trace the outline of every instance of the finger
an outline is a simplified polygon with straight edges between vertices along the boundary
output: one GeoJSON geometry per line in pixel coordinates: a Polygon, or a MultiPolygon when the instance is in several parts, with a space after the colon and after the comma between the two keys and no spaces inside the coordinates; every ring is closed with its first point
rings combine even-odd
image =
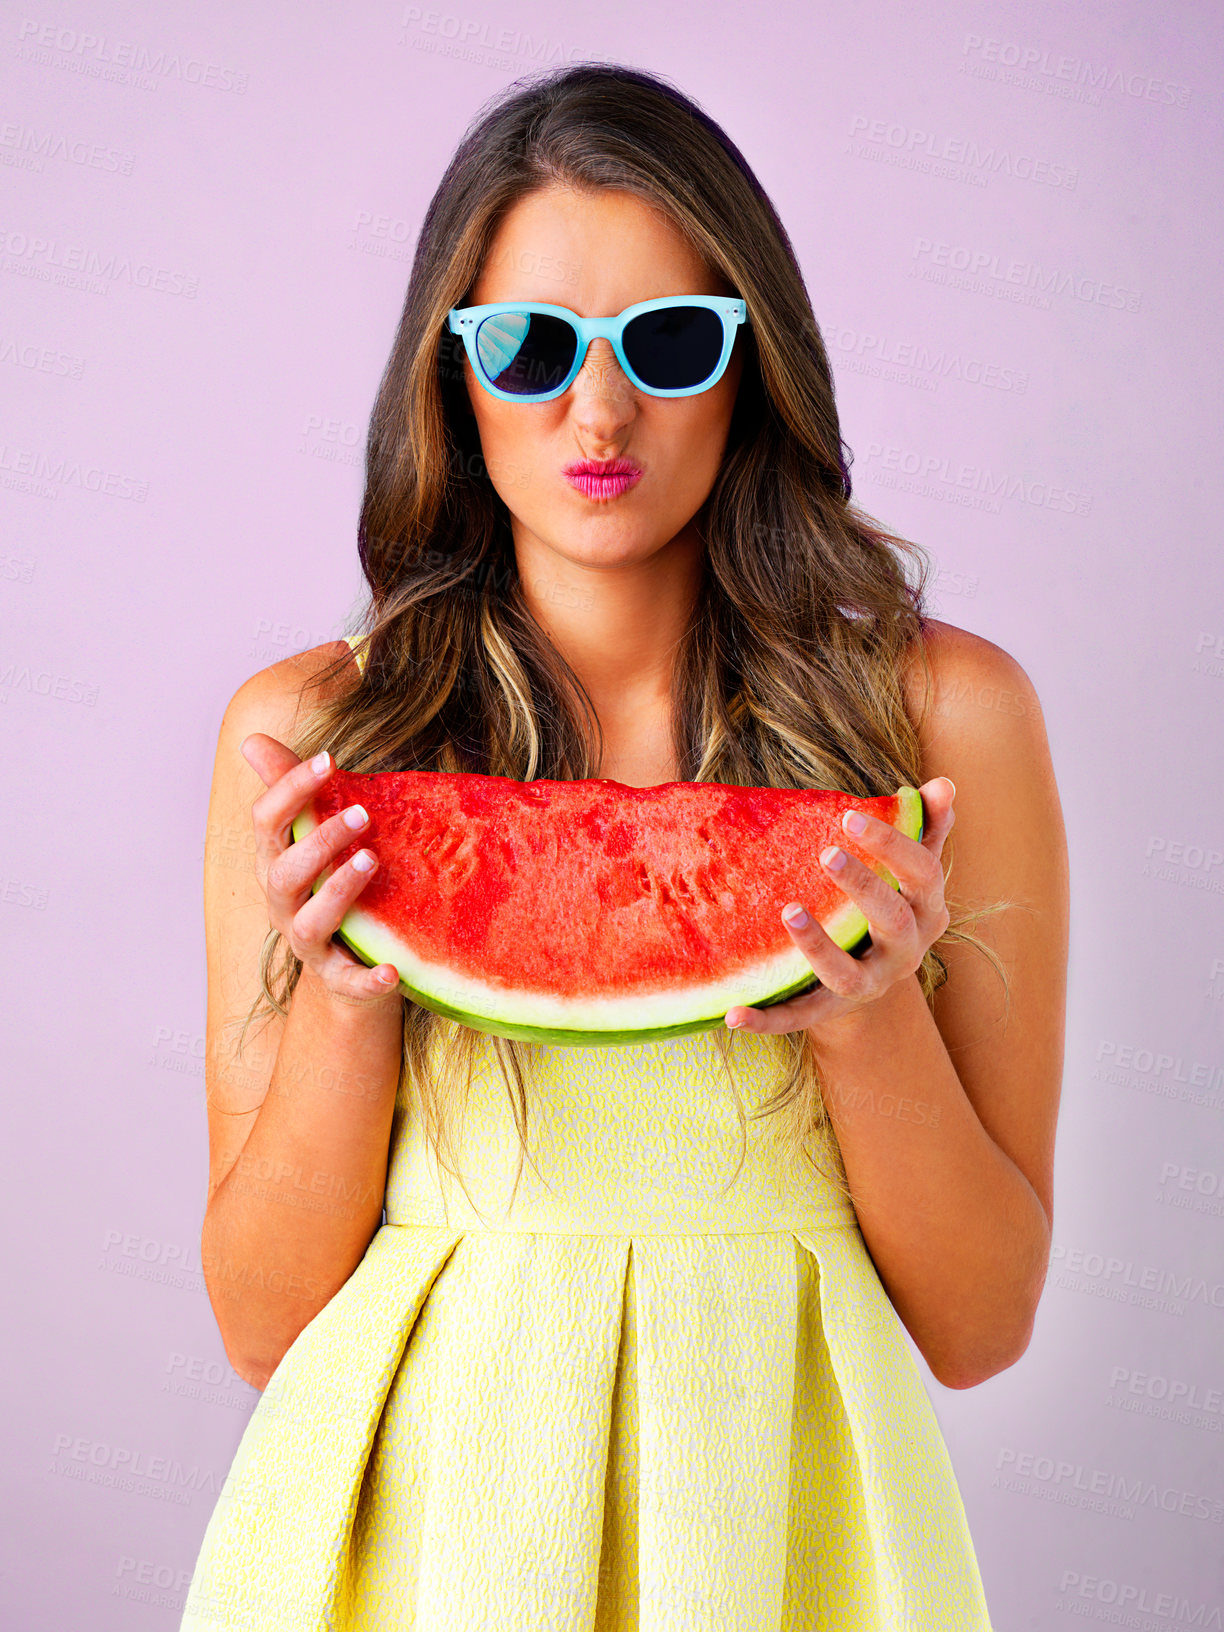
{"type": "Polygon", "coordinates": [[[321,958],[315,960],[311,966],[325,982],[330,996],[357,1005],[366,1005],[399,995],[400,973],[394,964],[383,963],[368,967],[340,937],[335,936],[321,958]]]}
{"type": "Polygon", "coordinates": [[[328,973],[328,987],[333,995],[360,1005],[398,993],[401,973],[393,963],[376,963],[370,969],[344,940],[338,931],[377,868],[377,859],[367,850],[360,850],[310,898],[294,920],[294,940],[308,956],[312,952],[328,973]],[[361,865],[362,856],[375,864],[366,869],[361,865]]]}
{"type": "Polygon", "coordinates": [[[903,949],[918,936],[914,911],[906,895],[880,877],[875,870],[840,846],[828,846],[818,858],[826,874],[866,917],[873,943],[878,946],[896,946],[903,949]]]}
{"type": "Polygon", "coordinates": [[[327,957],[327,982],[332,995],[357,1004],[365,1004],[398,994],[400,981],[398,968],[392,963],[382,963],[369,967],[338,935],[334,935],[327,957]]]}
{"type": "Polygon", "coordinates": [[[764,1035],[797,1031],[822,1022],[842,1011],[844,1004],[834,993],[819,987],[784,1001],[761,1008],[740,1005],[726,1011],[725,1022],[730,1028],[764,1035]]]}
{"type": "Polygon", "coordinates": [[[243,756],[265,783],[269,787],[301,761],[285,744],[265,733],[257,732],[248,735],[239,746],[243,756]]]}
{"type": "MultiPolygon", "coordinates": [[[[252,804],[252,815],[256,836],[256,853],[265,870],[290,846],[292,823],[308,804],[334,768],[334,759],[324,751],[309,761],[301,761],[291,754],[291,761],[273,783],[252,804]]],[[[266,767],[273,763],[270,749],[263,761],[266,767]]],[[[264,738],[276,748],[284,748],[270,738],[264,738]]]]}
{"type": "Polygon", "coordinates": [[[299,956],[304,952],[316,954],[322,952],[337,932],[352,906],[377,870],[377,859],[369,849],[362,849],[334,871],[315,893],[309,895],[293,916],[292,929],[299,956]]]}
{"type": "MultiPolygon", "coordinates": [[[[935,904],[942,901],[943,873],[940,857],[943,841],[951,825],[949,809],[938,805],[937,825],[919,841],[915,841],[889,823],[855,808],[845,811],[841,824],[844,837],[837,846],[851,859],[857,859],[874,873],[876,862],[891,876],[882,880],[887,888],[896,880],[902,893],[916,910],[936,910],[935,904]]],[[[833,870],[827,874],[841,885],[841,874],[833,870]]],[[[848,865],[844,875],[851,876],[848,865]]]]}
{"type": "Polygon", "coordinates": [[[398,972],[393,965],[380,965],[371,970],[358,963],[353,963],[348,970],[341,973],[338,986],[335,981],[330,982],[331,995],[345,1002],[361,1005],[387,1001],[389,996],[398,996],[398,972]]]}
{"type": "Polygon", "coordinates": [[[954,802],[956,790],[954,782],[949,777],[941,776],[927,781],[918,791],[923,799],[924,815],[924,824],[922,844],[940,854],[943,844],[955,821],[954,802]]]}
{"type": "MultiPolygon", "coordinates": [[[[812,968],[823,988],[833,996],[857,1000],[867,995],[874,985],[874,974],[861,959],[857,959],[838,945],[828,934],[818,920],[797,902],[789,902],[783,910],[782,922],[812,968]],[[803,915],[805,922],[793,923],[787,914],[796,909],[803,915]]],[[[801,1001],[809,994],[800,994],[801,1001]]]]}
{"type": "Polygon", "coordinates": [[[362,805],[354,804],[326,819],[301,839],[275,854],[268,870],[265,888],[270,902],[296,913],[308,898],[316,881],[336,860],[342,851],[351,846],[369,827],[369,816],[362,805]]]}

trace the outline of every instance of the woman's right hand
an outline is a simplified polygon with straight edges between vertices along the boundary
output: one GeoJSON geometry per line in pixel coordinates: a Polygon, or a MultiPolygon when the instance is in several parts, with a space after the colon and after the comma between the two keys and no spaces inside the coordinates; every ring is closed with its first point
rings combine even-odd
{"type": "Polygon", "coordinates": [[[398,997],[398,971],[388,962],[369,969],[332,937],[378,865],[370,850],[358,851],[347,864],[336,869],[315,893],[311,889],[320,874],[368,823],[363,816],[350,827],[345,818],[362,809],[356,805],[327,818],[302,840],[292,842],[292,824],[334,770],[335,761],[326,752],[310,762],[300,760],[287,746],[263,732],[249,734],[240,745],[244,757],[267,785],[251,806],[255,835],[255,873],[265,893],[270,925],[284,936],[294,953],[333,997],[352,1004],[376,1004],[398,997]],[[364,860],[372,864],[364,871],[358,864],[364,860]],[[324,761],[321,774],[313,766],[324,761]]]}

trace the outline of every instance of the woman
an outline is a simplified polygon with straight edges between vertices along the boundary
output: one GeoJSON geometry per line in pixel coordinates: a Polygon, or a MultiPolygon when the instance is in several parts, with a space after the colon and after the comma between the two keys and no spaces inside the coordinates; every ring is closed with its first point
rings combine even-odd
{"type": "Polygon", "coordinates": [[[212,833],[255,832],[252,866],[208,869],[210,1178],[203,1242],[209,1291],[232,1364],[263,1391],[204,1539],[183,1627],[672,1630],[990,1627],[955,1476],[902,1328],[945,1387],[969,1388],[1016,1363],[1027,1347],[1048,1261],[1067,942],[1067,851],[1040,707],[1021,666],[992,643],[927,618],[902,563],[925,558],[854,508],[825,350],[786,234],[739,152],[709,117],[662,80],[618,66],[584,65],[511,87],[467,133],[430,206],[371,426],[359,548],[372,602],[364,635],[272,666],[239,688],[222,722],[210,814],[212,833]],[[359,808],[290,847],[290,824],[338,762],[351,770],[420,769],[538,777],[836,787],[867,796],[921,785],[928,823],[921,844],[871,822],[860,841],[901,883],[897,893],[855,859],[821,858],[871,922],[872,950],[855,961],[811,922],[790,924],[821,985],[777,1007],[729,1011],[724,1030],[630,1048],[548,1048],[488,1039],[403,1001],[392,967],[363,968],[333,935],[379,858],[329,868],[363,824],[359,808]],[[959,915],[954,926],[945,886],[957,787],[959,915]],[[265,1025],[241,1043],[263,990],[265,1025]]]}

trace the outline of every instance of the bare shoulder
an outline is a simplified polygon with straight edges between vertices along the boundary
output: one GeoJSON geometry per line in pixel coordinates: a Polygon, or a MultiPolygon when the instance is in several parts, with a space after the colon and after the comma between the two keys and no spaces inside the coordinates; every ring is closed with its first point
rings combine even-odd
{"type": "Polygon", "coordinates": [[[286,743],[296,730],[305,711],[357,679],[357,664],[346,640],[330,641],[278,661],[256,672],[237,688],[224,710],[223,732],[242,731],[236,742],[254,730],[262,731],[286,743]],[[324,679],[340,659],[348,659],[328,684],[324,679]]]}
{"type": "Polygon", "coordinates": [[[1017,659],[1000,646],[982,636],[938,620],[927,619],[923,645],[931,688],[929,692],[921,654],[916,648],[908,655],[905,672],[905,693],[910,716],[917,721],[924,751],[936,751],[982,733],[1021,736],[1023,731],[1008,732],[1006,721],[1027,721],[1044,733],[1043,711],[1033,682],[1017,659]]]}
{"type": "Polygon", "coordinates": [[[264,791],[264,783],[240,750],[244,740],[254,733],[264,733],[290,748],[305,714],[340,687],[357,679],[356,663],[345,641],[332,641],[280,660],[253,674],[237,688],[225,707],[218,730],[208,822],[209,852],[216,843],[232,845],[249,832],[251,803],[264,791]],[[346,653],[350,659],[328,681],[328,673],[346,653]]]}
{"type": "Polygon", "coordinates": [[[1063,850],[1065,842],[1055,774],[1042,706],[1033,682],[1017,659],[992,641],[950,624],[929,620],[924,641],[931,688],[927,691],[920,654],[910,654],[906,678],[907,701],[918,726],[922,780],[946,775],[954,782],[962,878],[1012,868],[1020,855],[1063,850]]]}
{"type": "Polygon", "coordinates": [[[252,907],[263,897],[251,868],[251,806],[264,790],[263,781],[241,751],[242,742],[253,733],[263,733],[291,748],[303,716],[338,689],[357,680],[356,667],[345,641],[332,641],[281,660],[253,674],[237,688],[224,709],[217,736],[205,851],[205,904],[219,900],[228,910],[241,894],[252,907]],[[351,661],[336,665],[347,654],[351,661]]]}

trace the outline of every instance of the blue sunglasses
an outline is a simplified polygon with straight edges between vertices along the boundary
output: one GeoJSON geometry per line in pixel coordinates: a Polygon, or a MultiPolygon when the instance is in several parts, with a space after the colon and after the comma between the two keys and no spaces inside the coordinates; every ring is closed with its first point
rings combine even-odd
{"type": "Polygon", "coordinates": [[[678,296],[640,302],[609,318],[584,318],[562,306],[545,303],[505,302],[450,309],[447,321],[450,333],[461,335],[476,377],[489,393],[500,400],[544,402],[562,395],[577,377],[592,338],[608,338],[623,372],[637,389],[656,397],[683,397],[706,391],[720,379],[729,361],[739,324],[748,322],[746,301],[724,297],[678,296]]]}

